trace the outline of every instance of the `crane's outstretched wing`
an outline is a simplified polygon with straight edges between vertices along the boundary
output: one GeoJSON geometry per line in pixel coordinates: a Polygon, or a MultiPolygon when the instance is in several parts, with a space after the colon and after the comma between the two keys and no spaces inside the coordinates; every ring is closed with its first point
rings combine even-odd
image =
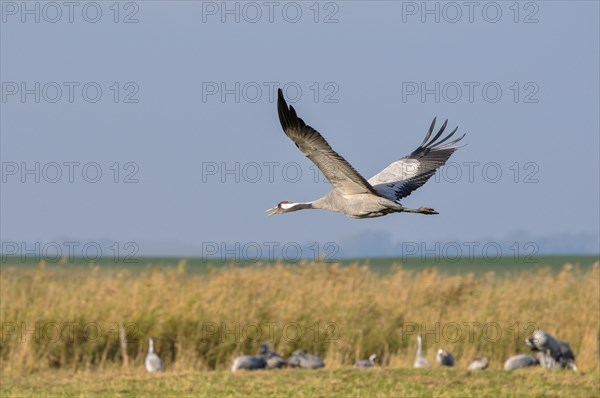
{"type": "Polygon", "coordinates": [[[297,116],[296,112],[293,106],[288,106],[284,98],[282,90],[278,89],[278,114],[282,127],[286,134],[296,145],[302,152],[306,156],[318,167],[332,185],[334,190],[336,190],[343,194],[349,195],[365,193],[369,193],[379,195],[373,188],[344,158],[334,151],[320,133],[311,127],[305,124],[303,120],[297,116]]]}
{"type": "Polygon", "coordinates": [[[461,147],[452,146],[464,137],[464,134],[451,142],[445,143],[454,135],[458,128],[455,128],[452,132],[442,139],[438,140],[447,126],[447,119],[444,123],[436,135],[430,141],[429,139],[435,126],[436,119],[434,118],[425,138],[419,147],[409,155],[391,164],[368,181],[379,194],[389,199],[397,201],[409,195],[415,190],[425,184],[430,177],[434,175],[437,169],[445,164],[454,151],[461,147]]]}

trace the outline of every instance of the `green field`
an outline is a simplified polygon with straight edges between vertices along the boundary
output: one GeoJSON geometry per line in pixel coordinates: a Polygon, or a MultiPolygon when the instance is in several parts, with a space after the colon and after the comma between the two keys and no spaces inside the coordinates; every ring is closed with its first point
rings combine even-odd
{"type": "MultiPolygon", "coordinates": [[[[488,272],[495,272],[499,274],[510,274],[547,268],[558,271],[567,263],[579,266],[583,268],[589,268],[596,262],[600,260],[600,256],[586,255],[569,256],[565,255],[553,256],[546,256],[522,257],[517,258],[510,256],[496,259],[479,257],[469,258],[465,256],[457,261],[450,261],[442,259],[413,257],[403,258],[395,257],[364,259],[344,259],[337,261],[324,261],[323,264],[339,264],[343,266],[348,266],[356,264],[367,265],[372,271],[384,274],[389,273],[393,266],[400,265],[407,270],[418,271],[428,268],[433,267],[446,274],[464,274],[469,273],[482,274],[488,272]]],[[[210,259],[192,258],[156,257],[144,257],[115,260],[110,257],[103,257],[91,263],[80,256],[69,259],[47,259],[42,262],[49,267],[59,267],[72,266],[76,267],[97,266],[104,268],[120,268],[125,267],[131,270],[144,270],[150,268],[170,268],[177,267],[184,260],[186,271],[192,273],[203,273],[216,268],[235,266],[240,267],[272,266],[280,261],[239,262],[235,263],[210,259]]],[[[0,267],[16,267],[23,268],[36,267],[40,264],[32,255],[23,259],[16,256],[6,256],[0,263],[0,267]]],[[[296,263],[306,263],[308,260],[300,260],[296,263]]]]}
{"type": "Polygon", "coordinates": [[[379,369],[364,370],[346,369],[309,371],[288,369],[284,370],[230,373],[226,371],[198,372],[167,372],[152,376],[141,371],[123,370],[118,371],[66,373],[57,371],[18,378],[4,377],[0,391],[3,397],[97,397],[213,397],[220,396],[243,397],[411,397],[568,397],[599,397],[599,373],[578,374],[567,372],[551,372],[538,369],[519,370],[511,373],[500,371],[470,372],[458,369],[438,369],[426,370],[404,369],[379,369]]]}

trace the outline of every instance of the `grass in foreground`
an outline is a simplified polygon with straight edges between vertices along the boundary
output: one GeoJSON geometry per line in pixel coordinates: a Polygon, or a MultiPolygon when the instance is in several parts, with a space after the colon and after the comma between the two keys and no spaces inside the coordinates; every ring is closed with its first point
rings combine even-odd
{"type": "Polygon", "coordinates": [[[513,372],[496,371],[470,372],[460,369],[433,369],[429,370],[376,368],[367,370],[345,369],[311,371],[292,369],[272,371],[240,372],[233,374],[227,371],[195,372],[167,372],[155,375],[146,374],[143,370],[90,372],[47,371],[27,376],[13,377],[3,377],[0,392],[3,397],[41,397],[46,396],[61,397],[74,396],[87,397],[100,396],[123,397],[158,396],[182,397],[187,396],[201,397],[230,396],[250,397],[254,396],[267,397],[291,396],[306,397],[326,397],[330,396],[351,397],[365,396],[374,397],[438,396],[453,397],[483,397],[487,396],[532,397],[546,396],[577,397],[596,397],[600,395],[599,373],[595,371],[585,374],[562,371],[549,371],[541,369],[524,369],[513,372]]]}
{"type": "Polygon", "coordinates": [[[127,361],[132,366],[142,367],[149,335],[157,337],[157,349],[167,368],[177,372],[230,369],[234,356],[257,352],[260,341],[271,340],[277,351],[286,356],[298,348],[323,356],[329,369],[342,368],[373,353],[378,354],[380,364],[390,368],[406,368],[412,365],[416,348],[416,335],[420,329],[424,336],[424,354],[432,361],[437,349],[442,347],[454,353],[459,368],[466,368],[473,356],[484,355],[490,359],[490,370],[499,370],[510,355],[529,351],[523,340],[537,326],[569,343],[575,354],[577,366],[585,373],[598,369],[600,294],[600,262],[587,269],[566,265],[558,274],[545,269],[502,278],[495,274],[452,276],[443,274],[434,269],[412,272],[398,267],[386,276],[373,272],[368,267],[313,264],[219,269],[205,275],[189,275],[184,269],[150,270],[135,274],[126,269],[79,268],[23,270],[9,267],[0,273],[0,318],[2,325],[0,344],[0,370],[16,375],[59,369],[70,370],[107,369],[127,361]],[[127,347],[121,347],[118,323],[127,325],[127,347]]]}

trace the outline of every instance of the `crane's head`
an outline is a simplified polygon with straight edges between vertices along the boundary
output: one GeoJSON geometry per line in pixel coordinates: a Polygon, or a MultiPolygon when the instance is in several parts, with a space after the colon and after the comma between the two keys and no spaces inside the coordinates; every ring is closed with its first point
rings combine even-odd
{"type": "Polygon", "coordinates": [[[266,210],[267,213],[269,213],[268,216],[290,212],[296,211],[302,209],[309,208],[308,204],[302,203],[291,203],[287,201],[282,201],[276,206],[266,210]]]}
{"type": "Polygon", "coordinates": [[[268,353],[269,349],[269,342],[265,342],[260,345],[260,347],[259,354],[264,355],[268,353]]]}

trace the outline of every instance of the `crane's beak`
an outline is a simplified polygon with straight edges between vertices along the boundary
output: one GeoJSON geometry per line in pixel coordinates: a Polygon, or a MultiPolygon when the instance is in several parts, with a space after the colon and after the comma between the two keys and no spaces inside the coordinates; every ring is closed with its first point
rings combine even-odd
{"type": "Polygon", "coordinates": [[[265,211],[265,212],[270,213],[266,215],[269,216],[270,216],[281,213],[280,212],[280,210],[278,206],[277,206],[270,208],[265,211]]]}

